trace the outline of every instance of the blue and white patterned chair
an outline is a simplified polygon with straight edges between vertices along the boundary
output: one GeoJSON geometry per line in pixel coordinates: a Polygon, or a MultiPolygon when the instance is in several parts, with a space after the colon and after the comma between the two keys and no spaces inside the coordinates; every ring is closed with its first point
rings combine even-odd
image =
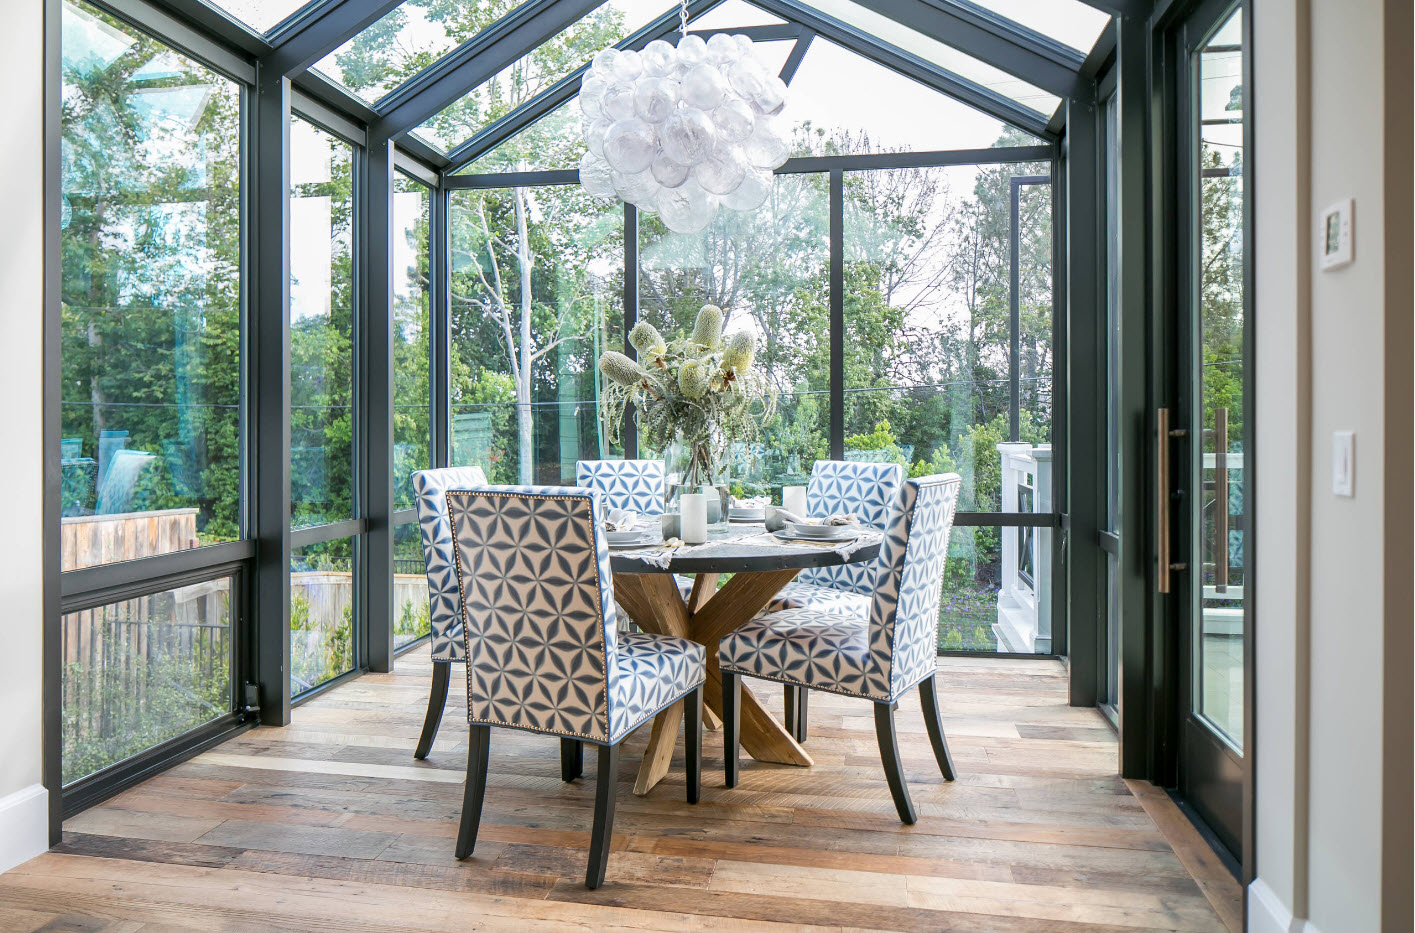
{"type": "Polygon", "coordinates": [[[599,746],[595,813],[585,885],[593,890],[603,882],[613,823],[620,742],[675,701],[684,700],[688,803],[697,803],[700,788],[702,688],[705,677],[704,648],[689,639],[644,633],[618,633],[608,548],[603,529],[603,502],[599,491],[552,487],[504,486],[446,493],[464,624],[470,734],[466,784],[456,857],[467,858],[474,848],[485,788],[490,727],[512,728],[561,737],[562,753],[589,743],[599,746]]]}
{"type": "MultiPolygon", "coordinates": [[[[864,524],[883,529],[897,499],[904,472],[899,465],[891,463],[819,460],[814,463],[807,489],[808,517],[824,518],[841,513],[852,513],[864,524]]],[[[868,614],[877,563],[869,562],[805,569],[773,599],[766,612],[803,608],[854,615],[868,614]]],[[[798,742],[804,743],[808,736],[807,690],[790,685],[784,687],[786,728],[798,742]]]]}
{"type": "Polygon", "coordinates": [[[606,509],[622,509],[638,512],[646,516],[655,516],[663,514],[665,473],[663,460],[627,459],[623,460],[581,460],[576,462],[576,486],[585,489],[596,489],[602,492],[606,509]]]}
{"type": "Polygon", "coordinates": [[[723,638],[719,646],[728,788],[737,784],[741,677],[763,678],[803,688],[860,697],[874,701],[878,744],[900,820],[909,825],[916,819],[905,782],[894,727],[893,711],[900,696],[919,685],[925,719],[936,760],[946,780],[953,780],[955,774],[939,718],[935,685],[936,637],[943,574],[961,480],[955,473],[906,480],[887,521],[868,615],[850,615],[806,608],[791,609],[762,615],[723,638]]]}
{"type": "Polygon", "coordinates": [[[446,510],[446,494],[448,490],[487,487],[487,478],[480,467],[468,466],[415,471],[411,477],[417,507],[429,593],[433,678],[425,721],[414,757],[422,760],[429,754],[442,718],[449,684],[451,664],[466,661],[461,617],[458,608],[458,595],[452,534],[446,510]]]}

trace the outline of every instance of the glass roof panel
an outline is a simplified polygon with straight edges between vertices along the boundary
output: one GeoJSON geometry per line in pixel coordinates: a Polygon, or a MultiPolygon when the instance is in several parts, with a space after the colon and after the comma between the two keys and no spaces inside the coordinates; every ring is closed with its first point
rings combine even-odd
{"type": "Polygon", "coordinates": [[[259,32],[266,33],[300,9],[308,4],[310,0],[218,0],[209,0],[211,5],[223,10],[259,32]]]}
{"type": "MultiPolygon", "coordinates": [[[[576,168],[585,151],[578,95],[479,157],[455,174],[480,174],[515,171],[533,171],[576,168]]],[[[779,73],[796,43],[789,41],[756,42],[757,55],[764,65],[779,73]]]]}
{"type": "Polygon", "coordinates": [[[962,0],[974,4],[1084,53],[1088,53],[1109,21],[1110,15],[1078,0],[962,0]]]}
{"type": "Polygon", "coordinates": [[[452,4],[441,0],[407,0],[317,63],[314,69],[345,87],[368,103],[373,103],[405,81],[522,4],[525,0],[461,0],[452,4]]]}
{"type": "Polygon", "coordinates": [[[620,41],[665,13],[664,0],[608,0],[592,12],[422,124],[416,131],[419,137],[444,150],[451,149],[497,119],[539,94],[586,62],[599,50],[620,41]]]}
{"type": "Polygon", "coordinates": [[[759,25],[779,25],[786,21],[744,0],[727,0],[707,12],[692,20],[694,27],[700,29],[730,29],[736,27],[759,25]]]}
{"type": "Polygon", "coordinates": [[[782,119],[792,124],[795,155],[817,155],[832,152],[927,151],[1005,146],[1044,145],[1043,141],[1002,121],[817,36],[793,79],[782,119]]]}
{"type": "Polygon", "coordinates": [[[1050,116],[1060,103],[1060,98],[898,22],[850,0],[812,0],[810,5],[821,12],[876,38],[994,92],[1042,115],[1050,116]]]}

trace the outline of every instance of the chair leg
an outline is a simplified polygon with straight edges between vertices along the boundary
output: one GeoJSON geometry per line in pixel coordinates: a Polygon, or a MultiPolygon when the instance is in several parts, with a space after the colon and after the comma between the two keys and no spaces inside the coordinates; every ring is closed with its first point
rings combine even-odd
{"type": "Polygon", "coordinates": [[[433,661],[433,675],[428,706],[422,731],[414,755],[415,759],[421,760],[426,758],[430,751],[439,728],[447,696],[450,678],[451,661],[433,661]]]}
{"type": "Polygon", "coordinates": [[[926,727],[936,760],[945,781],[955,781],[956,773],[941,722],[935,677],[931,676],[920,683],[919,687],[926,727]]]}
{"type": "Polygon", "coordinates": [[[723,734],[724,738],[724,758],[725,786],[729,788],[737,787],[739,777],[739,764],[741,675],[723,671],[721,677],[723,734]]]}
{"type": "Polygon", "coordinates": [[[604,881],[612,836],[617,786],[619,748],[618,744],[599,747],[595,808],[590,850],[585,884],[588,889],[597,889],[604,881]]]}
{"type": "Polygon", "coordinates": [[[895,728],[893,703],[877,702],[875,706],[875,719],[878,742],[882,761],[890,789],[900,819],[906,825],[916,823],[916,815],[905,781],[895,728]]]}
{"type": "Polygon", "coordinates": [[[562,780],[569,783],[583,775],[583,744],[580,740],[561,737],[560,742],[560,749],[562,780]]]}
{"type": "Polygon", "coordinates": [[[472,723],[470,729],[467,768],[464,789],[464,797],[460,824],[455,853],[457,860],[465,859],[471,855],[475,846],[483,804],[488,766],[490,725],[472,723]]]}
{"type": "Polygon", "coordinates": [[[684,739],[686,776],[687,782],[686,799],[689,804],[698,804],[700,797],[701,777],[703,689],[701,685],[688,696],[684,698],[684,722],[685,730],[684,739]]]}
{"type": "Polygon", "coordinates": [[[809,688],[787,683],[784,687],[786,729],[798,743],[804,743],[808,736],[808,706],[809,688]]]}

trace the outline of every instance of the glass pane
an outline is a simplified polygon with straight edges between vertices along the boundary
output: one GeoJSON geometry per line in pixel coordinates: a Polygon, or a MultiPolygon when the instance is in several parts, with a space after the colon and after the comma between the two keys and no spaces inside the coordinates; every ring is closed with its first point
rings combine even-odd
{"type": "Polygon", "coordinates": [[[410,477],[412,472],[430,467],[429,343],[430,337],[430,191],[424,186],[401,175],[396,178],[393,200],[394,228],[393,246],[394,410],[394,472],[395,508],[412,508],[415,504],[410,477]]]}
{"type": "Polygon", "coordinates": [[[670,234],[652,214],[641,219],[640,319],[654,324],[665,335],[690,332],[698,310],[706,303],[718,304],[727,314],[727,330],[750,329],[758,334],[759,348],[755,364],[765,370],[778,394],[778,415],[766,425],[760,443],[733,445],[731,477],[736,495],[779,494],[781,485],[803,485],[815,460],[829,456],[829,217],[826,175],[775,175],[772,193],[761,209],[746,214],[723,210],[707,229],[698,234],[670,234]]]}
{"type": "Polygon", "coordinates": [[[1200,144],[1198,317],[1202,359],[1195,375],[1200,394],[1202,457],[1195,486],[1203,489],[1195,550],[1203,571],[1197,601],[1196,638],[1202,661],[1195,668],[1198,714],[1241,751],[1243,744],[1243,659],[1245,556],[1244,454],[1246,443],[1246,408],[1243,390],[1247,353],[1243,340],[1244,308],[1244,177],[1241,12],[1236,12],[1198,55],[1200,144]]]}
{"type": "Polygon", "coordinates": [[[62,308],[61,380],[62,566],[64,570],[147,556],[237,539],[240,530],[241,248],[241,92],[236,85],[90,6],[62,4],[62,308]]]}
{"type": "Polygon", "coordinates": [[[853,27],[1043,115],[1053,114],[1060,102],[1060,98],[952,47],[936,40],[851,0],[813,0],[811,6],[853,27]]]}
{"type": "MultiPolygon", "coordinates": [[[[960,510],[1051,513],[1052,241],[1049,166],[1045,163],[852,172],[845,175],[845,458],[900,462],[912,476],[956,471],[963,476],[960,510]],[[1014,189],[1018,196],[1018,292],[1015,310],[1021,349],[1014,378],[1012,362],[1011,206],[1014,189]],[[1010,409],[1015,391],[1019,410],[1014,424],[1010,409]]],[[[1051,652],[1050,573],[1052,531],[1038,528],[957,527],[951,539],[939,633],[941,649],[1051,652]]]]}
{"type": "Polygon", "coordinates": [[[66,785],[232,712],[231,578],[222,578],[67,614],[62,618],[62,782],[66,785]]]}
{"type": "Polygon", "coordinates": [[[970,0],[975,3],[1032,30],[1085,53],[1089,52],[1109,21],[1108,14],[1078,0],[970,0]]]}
{"type": "Polygon", "coordinates": [[[817,36],[810,47],[792,83],[782,118],[794,126],[794,146],[796,155],[818,155],[836,152],[925,151],[1041,144],[1040,139],[817,36]]]}
{"type": "MultiPolygon", "coordinates": [[[[583,139],[582,117],[577,96],[508,139],[460,170],[456,174],[479,174],[514,171],[528,171],[576,168],[586,149],[583,139]]],[[[758,54],[764,65],[779,73],[794,46],[794,42],[774,41],[757,44],[758,54]]]]}
{"type": "Polygon", "coordinates": [[[730,29],[736,27],[759,25],[778,25],[786,21],[744,0],[727,0],[692,21],[693,29],[730,29]]]}
{"type": "Polygon", "coordinates": [[[583,18],[511,65],[417,128],[420,137],[444,149],[451,149],[481,129],[535,96],[588,61],[600,49],[616,43],[667,12],[663,0],[609,0],[583,18]]]}
{"type": "Polygon", "coordinates": [[[353,566],[353,538],[347,538],[292,549],[290,568],[291,599],[290,612],[291,639],[290,656],[291,695],[296,696],[354,668],[355,602],[353,566]]]}
{"type": "Polygon", "coordinates": [[[295,117],[291,120],[291,237],[290,336],[291,382],[291,527],[320,524],[352,518],[352,346],[354,283],[352,249],[353,241],[352,146],[295,117]]]}
{"type": "Polygon", "coordinates": [[[521,0],[480,0],[451,4],[437,0],[408,0],[315,64],[314,69],[341,84],[368,102],[373,102],[518,7],[521,0]]]}
{"type": "Polygon", "coordinates": [[[394,600],[395,611],[394,646],[396,650],[430,634],[430,616],[429,593],[419,525],[413,522],[396,526],[394,530],[394,600]]]}
{"type": "Polygon", "coordinates": [[[249,26],[262,33],[269,31],[308,4],[311,0],[208,0],[212,5],[224,10],[249,26]]]}
{"type": "Polygon", "coordinates": [[[482,466],[492,483],[574,484],[575,460],[622,456],[622,448],[609,437],[597,412],[602,380],[595,361],[605,348],[623,348],[623,210],[617,205],[606,207],[574,185],[453,192],[451,216],[451,358],[452,464],[482,466]]]}

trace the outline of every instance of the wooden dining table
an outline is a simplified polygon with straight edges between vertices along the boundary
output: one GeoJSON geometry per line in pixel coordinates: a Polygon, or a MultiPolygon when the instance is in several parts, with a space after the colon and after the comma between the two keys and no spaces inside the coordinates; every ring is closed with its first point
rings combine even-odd
{"type": "MultiPolygon", "coordinates": [[[[873,560],[878,555],[882,536],[867,530],[849,553],[837,543],[768,541],[762,524],[735,523],[713,530],[706,545],[680,549],[665,563],[662,548],[610,551],[615,599],[643,631],[689,638],[705,646],[707,677],[704,689],[705,721],[709,728],[720,728],[722,701],[718,656],[718,641],[758,615],[802,569],[873,560]],[[694,574],[692,588],[685,600],[674,574],[694,574]],[[726,573],[731,578],[719,588],[718,581],[726,573]]],[[[740,708],[741,746],[756,760],[801,766],[814,764],[809,754],[748,689],[743,688],[740,708]]],[[[635,794],[644,795],[667,773],[683,715],[682,701],[657,714],[634,788],[635,794]]]]}

